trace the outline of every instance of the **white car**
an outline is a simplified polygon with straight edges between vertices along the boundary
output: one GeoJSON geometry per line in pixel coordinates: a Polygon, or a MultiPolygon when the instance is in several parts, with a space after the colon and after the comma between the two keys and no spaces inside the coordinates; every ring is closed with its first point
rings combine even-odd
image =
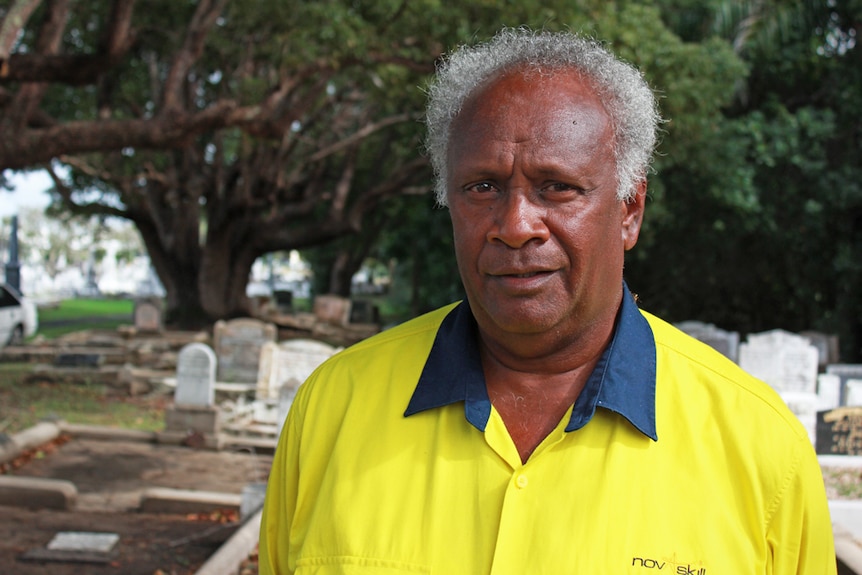
{"type": "Polygon", "coordinates": [[[35,334],[38,327],[38,315],[35,303],[27,299],[11,286],[7,284],[0,284],[0,349],[6,345],[20,345],[26,338],[35,334]]]}

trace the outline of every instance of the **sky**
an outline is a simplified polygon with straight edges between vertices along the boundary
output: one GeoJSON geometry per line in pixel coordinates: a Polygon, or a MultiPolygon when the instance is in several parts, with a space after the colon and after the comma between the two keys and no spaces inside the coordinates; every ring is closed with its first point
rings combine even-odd
{"type": "Polygon", "coordinates": [[[48,205],[50,199],[47,191],[53,184],[46,171],[42,170],[28,173],[16,172],[7,172],[8,179],[12,189],[11,192],[0,188],[0,218],[6,217],[20,213],[21,208],[33,207],[43,209],[48,205]]]}

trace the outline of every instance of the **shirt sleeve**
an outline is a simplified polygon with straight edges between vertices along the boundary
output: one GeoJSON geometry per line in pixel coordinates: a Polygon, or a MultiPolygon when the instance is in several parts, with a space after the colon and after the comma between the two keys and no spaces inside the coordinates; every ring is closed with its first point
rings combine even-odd
{"type": "Polygon", "coordinates": [[[285,575],[294,573],[296,559],[290,539],[297,503],[299,467],[298,458],[300,433],[299,416],[297,407],[298,395],[283,427],[270,472],[262,515],[258,551],[258,575],[285,575]]]}
{"type": "Polygon", "coordinates": [[[772,575],[836,575],[837,569],[833,533],[822,472],[813,448],[807,438],[802,438],[804,443],[798,446],[797,461],[776,500],[774,511],[767,526],[767,539],[771,553],[771,564],[766,572],[772,575]]]}

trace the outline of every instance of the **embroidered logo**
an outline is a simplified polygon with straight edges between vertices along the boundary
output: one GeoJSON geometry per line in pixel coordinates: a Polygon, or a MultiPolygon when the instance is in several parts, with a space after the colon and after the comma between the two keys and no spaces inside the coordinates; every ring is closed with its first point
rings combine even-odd
{"type": "Polygon", "coordinates": [[[675,560],[659,559],[655,559],[644,557],[632,557],[631,566],[660,571],[660,572],[678,575],[707,575],[707,570],[700,562],[696,565],[686,562],[678,562],[675,560]]]}

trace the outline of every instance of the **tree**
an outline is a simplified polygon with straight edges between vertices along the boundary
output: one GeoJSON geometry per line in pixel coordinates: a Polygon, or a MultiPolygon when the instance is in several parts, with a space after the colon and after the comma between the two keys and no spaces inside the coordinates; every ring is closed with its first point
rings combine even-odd
{"type": "Polygon", "coordinates": [[[99,29],[99,2],[85,3],[91,10],[71,13],[68,2],[48,2],[33,18],[42,23],[32,32],[25,30],[21,53],[7,58],[6,83],[20,82],[18,92],[2,110],[9,136],[0,152],[0,167],[21,167],[56,157],[72,169],[70,179],[54,178],[65,208],[80,214],[104,214],[129,219],[137,226],[167,292],[169,316],[186,324],[246,313],[245,287],[255,258],[272,251],[300,248],[358,231],[364,216],[388,196],[413,190],[413,182],[426,173],[426,160],[417,154],[416,129],[397,131],[398,124],[415,124],[422,94],[404,95],[404,86],[417,85],[417,76],[431,71],[436,53],[418,51],[394,36],[375,36],[370,30],[405,9],[406,3],[370,7],[361,14],[337,2],[305,3],[290,8],[279,2],[258,2],[251,12],[247,4],[202,1],[195,4],[140,2],[134,21],[130,2],[115,2],[102,35],[92,32],[99,29]],[[373,181],[356,177],[364,162],[378,171],[373,181]],[[56,122],[52,118],[94,113],[88,120],[56,122]],[[69,54],[93,45],[91,54],[69,54]],[[50,34],[54,41],[48,48],[41,39],[50,34]],[[410,148],[410,158],[392,151],[410,148]],[[182,30],[172,22],[188,22],[182,30]]]}
{"type": "MultiPolygon", "coordinates": [[[[662,105],[670,118],[652,193],[654,206],[646,225],[660,228],[675,215],[664,200],[674,169],[690,181],[686,166],[709,158],[723,107],[728,105],[745,69],[729,44],[717,36],[687,43],[663,22],[660,2],[608,2],[596,0],[503,3],[478,0],[453,7],[431,0],[338,1],[228,0],[171,1],[17,0],[12,8],[39,6],[28,18],[13,19],[13,9],[0,13],[19,39],[8,54],[1,50],[9,31],[0,36],[0,141],[0,168],[20,168],[61,163],[70,175],[56,178],[56,193],[65,210],[82,215],[97,214],[128,219],[136,225],[167,292],[169,318],[189,324],[246,312],[244,291],[253,260],[269,252],[305,248],[342,238],[351,249],[340,257],[342,280],[330,282],[330,289],[344,289],[347,275],[365,249],[385,260],[414,258],[412,310],[424,309],[439,296],[460,293],[457,275],[451,272],[451,248],[433,240],[446,226],[425,195],[431,179],[421,150],[423,95],[421,89],[438,56],[458,43],[490,36],[503,24],[586,31],[608,41],[612,50],[644,69],[651,82],[663,92],[662,105]],[[422,281],[417,274],[440,269],[433,280],[422,281]],[[364,240],[379,235],[377,247],[364,240]]],[[[659,253],[644,234],[644,253],[659,253]]]]}
{"type": "Polygon", "coordinates": [[[746,333],[777,328],[792,330],[817,329],[840,334],[844,361],[857,361],[862,355],[862,325],[857,294],[862,287],[862,264],[848,254],[859,253],[862,194],[858,151],[862,133],[862,63],[856,41],[862,10],[858,2],[805,1],[725,2],[700,3],[698,10],[681,17],[679,9],[687,0],[666,2],[664,17],[674,25],[680,36],[702,43],[713,37],[731,47],[746,65],[747,73],[731,84],[733,91],[706,137],[684,155],[686,162],[662,161],[658,179],[662,190],[660,218],[652,222],[648,249],[632,255],[628,269],[646,306],[672,320],[701,319],[746,333]]]}

